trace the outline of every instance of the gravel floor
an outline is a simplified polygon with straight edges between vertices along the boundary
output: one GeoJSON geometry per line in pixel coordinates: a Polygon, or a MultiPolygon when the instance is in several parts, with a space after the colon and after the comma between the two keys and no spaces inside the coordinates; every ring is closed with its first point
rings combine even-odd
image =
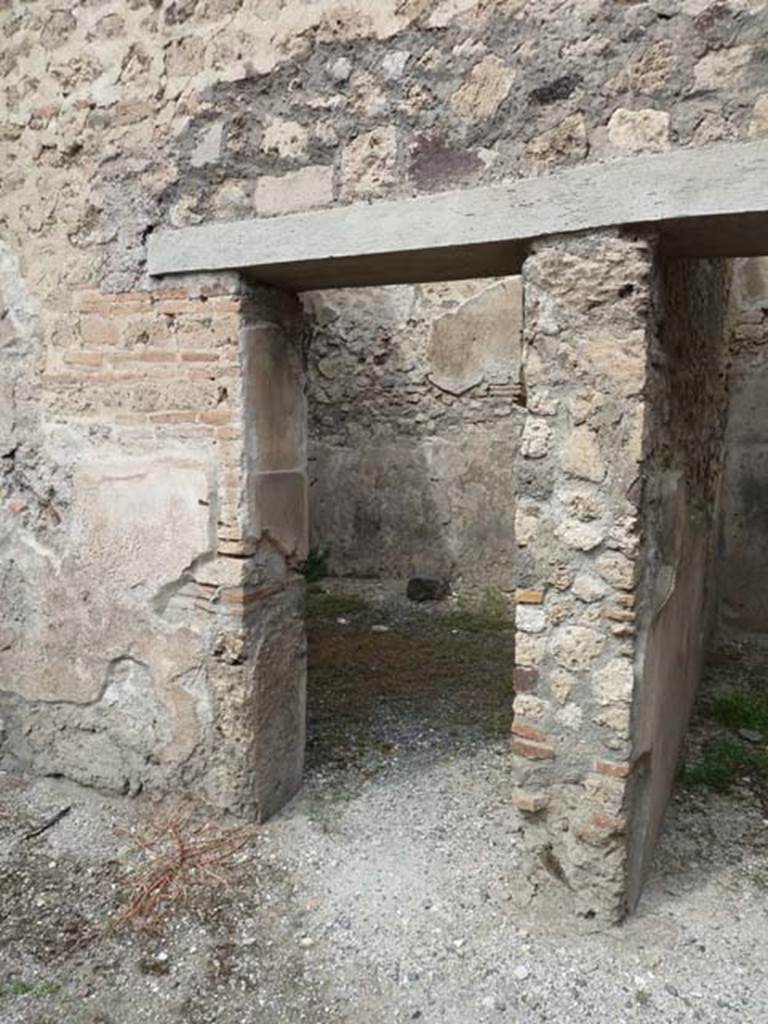
{"type": "Polygon", "coordinates": [[[143,830],[153,809],[147,802],[95,796],[61,780],[0,776],[0,1021],[4,1024],[75,1024],[309,1022],[384,1024],[391,1021],[458,1022],[676,1022],[760,1024],[768,1020],[766,889],[768,885],[768,830],[756,798],[746,789],[726,797],[686,791],[674,804],[640,912],[619,929],[578,931],[553,898],[548,912],[532,917],[519,900],[520,822],[510,808],[507,749],[501,724],[508,713],[504,624],[467,629],[421,617],[421,651],[414,650],[409,622],[383,606],[341,613],[337,604],[315,614],[308,775],[303,792],[276,819],[258,830],[226,869],[228,885],[200,884],[164,915],[157,934],[115,924],[127,870],[136,862],[129,829],[143,830]],[[22,840],[23,833],[69,804],[71,813],[38,837],[22,840]],[[370,678],[380,672],[355,704],[351,676],[370,678]]]}

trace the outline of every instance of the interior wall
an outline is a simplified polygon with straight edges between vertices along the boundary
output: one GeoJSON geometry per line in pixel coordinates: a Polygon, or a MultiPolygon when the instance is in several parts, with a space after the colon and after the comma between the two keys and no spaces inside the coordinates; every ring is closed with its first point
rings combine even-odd
{"type": "Polygon", "coordinates": [[[726,637],[768,639],[768,435],[768,258],[736,260],[733,296],[731,305],[733,331],[731,353],[730,405],[726,439],[726,457],[718,555],[719,601],[719,624],[721,635],[726,637]]]}
{"type": "Polygon", "coordinates": [[[399,577],[420,573],[447,576],[464,584],[514,589],[514,460],[518,419],[521,310],[519,278],[317,292],[304,296],[309,317],[308,372],[312,545],[329,550],[329,570],[336,575],[399,577]]]}
{"type": "Polygon", "coordinates": [[[645,428],[643,486],[643,547],[645,555],[640,588],[636,699],[633,711],[633,812],[630,840],[630,906],[638,898],[673,785],[679,755],[700,678],[704,654],[711,633],[715,592],[713,566],[727,413],[728,310],[731,270],[728,260],[672,260],[661,264],[656,291],[657,330],[650,337],[647,416],[645,428]]]}

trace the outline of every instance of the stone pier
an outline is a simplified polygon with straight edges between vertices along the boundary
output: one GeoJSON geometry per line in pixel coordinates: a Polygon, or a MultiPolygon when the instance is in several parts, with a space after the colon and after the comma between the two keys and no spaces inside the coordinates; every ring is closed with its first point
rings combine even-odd
{"type": "Polygon", "coordinates": [[[14,558],[5,572],[8,592],[35,596],[16,611],[27,616],[22,629],[5,623],[0,661],[4,686],[5,762],[62,774],[84,783],[128,792],[189,790],[221,809],[263,819],[289,798],[300,785],[304,746],[305,660],[302,577],[295,570],[306,554],[307,517],[305,420],[300,308],[296,299],[274,289],[246,287],[237,275],[194,276],[152,290],[112,294],[79,290],[73,298],[77,330],[49,360],[43,376],[45,401],[40,428],[42,453],[59,467],[54,498],[46,506],[20,473],[10,476],[14,558]],[[40,515],[50,520],[42,533],[40,515]]]}
{"type": "Polygon", "coordinates": [[[531,851],[529,880],[534,891],[555,878],[570,888],[576,912],[586,917],[620,918],[637,897],[670,789],[700,669],[712,596],[707,584],[715,530],[726,399],[725,381],[727,274],[722,261],[662,260],[652,239],[609,232],[537,243],[523,267],[525,316],[524,365],[527,405],[517,478],[518,582],[515,715],[513,727],[516,785],[514,802],[527,819],[526,841],[531,851]]]}

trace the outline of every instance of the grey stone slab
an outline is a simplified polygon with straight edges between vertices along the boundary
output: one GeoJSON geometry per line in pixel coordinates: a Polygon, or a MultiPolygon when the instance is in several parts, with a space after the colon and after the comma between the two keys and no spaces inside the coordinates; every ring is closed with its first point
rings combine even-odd
{"type": "Polygon", "coordinates": [[[148,241],[148,268],[151,276],[194,271],[242,270],[256,281],[298,290],[475,277],[518,273],[530,241],[540,237],[623,225],[656,228],[670,252],[688,255],[758,255],[768,253],[768,141],[732,143],[590,164],[553,174],[500,185],[267,218],[218,223],[154,233],[148,241]]]}

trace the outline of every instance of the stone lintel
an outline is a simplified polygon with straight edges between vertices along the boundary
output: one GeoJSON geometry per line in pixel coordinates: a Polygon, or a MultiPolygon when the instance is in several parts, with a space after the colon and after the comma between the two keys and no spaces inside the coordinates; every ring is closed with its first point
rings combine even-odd
{"type": "Polygon", "coordinates": [[[694,256],[758,255],[768,253],[768,141],[731,143],[587,164],[569,170],[495,186],[345,206],[311,212],[159,231],[148,239],[148,268],[151,276],[196,271],[242,270],[254,281],[295,290],[469,278],[519,273],[529,243],[535,238],[622,226],[655,230],[668,252],[694,256]]]}

